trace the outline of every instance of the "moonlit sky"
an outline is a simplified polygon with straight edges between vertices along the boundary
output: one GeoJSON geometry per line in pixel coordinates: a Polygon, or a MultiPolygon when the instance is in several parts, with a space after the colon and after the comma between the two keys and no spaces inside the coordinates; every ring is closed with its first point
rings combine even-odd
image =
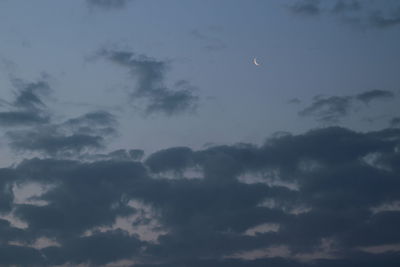
{"type": "MultiPolygon", "coordinates": [[[[70,161],[81,166],[115,160],[112,152],[135,149],[144,155],[141,162],[151,180],[165,176],[168,181],[187,175],[207,177],[245,175],[254,185],[254,173],[260,161],[243,156],[237,166],[253,166],[237,175],[215,167],[221,158],[205,159],[199,163],[189,153],[206,154],[221,149],[246,149],[239,144],[249,144],[262,150],[266,144],[276,147],[276,154],[290,158],[296,149],[297,138],[307,137],[312,131],[331,132],[334,144],[338,129],[376,138],[386,131],[397,131],[400,124],[400,6],[398,1],[385,1],[247,0],[148,0],[0,0],[0,134],[0,165],[4,173],[21,171],[25,166],[53,160],[52,166],[70,161]],[[212,171],[201,165],[214,161],[212,171]],[[287,135],[294,137],[287,146],[283,144],[287,135]],[[261,66],[255,66],[252,61],[256,57],[261,66]],[[185,148],[183,154],[174,155],[185,148]]],[[[13,230],[22,220],[28,227],[23,237],[0,242],[0,264],[21,264],[2,254],[1,249],[32,248],[53,260],[45,261],[35,258],[29,263],[41,265],[90,264],[99,265],[117,262],[123,266],[135,263],[139,266],[195,266],[202,260],[238,259],[251,261],[252,266],[265,266],[255,261],[272,255],[295,262],[284,266],[302,266],[304,259],[318,259],[318,253],[300,249],[286,237],[278,237],[269,247],[253,245],[213,254],[202,248],[187,252],[187,257],[174,256],[176,252],[165,250],[178,235],[173,221],[149,194],[124,193],[115,189],[115,194],[154,209],[165,236],[151,245],[141,244],[146,253],[134,252],[102,259],[86,255],[76,256],[69,250],[76,240],[65,241],[63,227],[55,224],[48,229],[32,219],[36,214],[18,210],[30,196],[36,195],[39,201],[52,205],[50,193],[57,181],[45,182],[37,177],[33,167],[21,178],[2,177],[0,188],[13,188],[10,205],[0,210],[0,218],[7,218],[13,230]],[[53,258],[35,246],[41,237],[66,249],[62,260],[53,258]]],[[[394,246],[398,254],[400,239],[351,245],[338,256],[327,252],[333,263],[321,262],[322,266],[339,266],[334,260],[348,257],[356,261],[360,258],[354,248],[367,247],[394,246]]],[[[75,227],[71,235],[79,237],[95,228],[113,225],[126,215],[111,212],[105,221],[75,227]]],[[[367,191],[375,203],[360,203],[366,207],[399,204],[400,195],[381,199],[379,193],[367,191]]],[[[398,155],[398,142],[391,149],[363,150],[359,157],[375,160],[389,150],[398,155]]],[[[314,166],[324,166],[323,157],[310,147],[319,146],[311,141],[302,156],[310,153],[314,166]]],[[[298,186],[303,191],[303,181],[285,180],[282,175],[274,188],[284,185],[298,186]]],[[[374,168],[394,172],[386,175],[398,180],[398,169],[384,166],[376,160],[374,168]]],[[[225,228],[220,220],[223,231],[248,231],[260,223],[249,224],[247,228],[225,228]]],[[[295,236],[297,232],[278,220],[277,224],[295,236]]],[[[339,234],[334,232],[332,241],[326,234],[318,237],[331,244],[339,234]]],[[[381,256],[388,262],[400,259],[397,255],[381,256]]],[[[358,149],[345,145],[346,156],[358,149]]],[[[199,196],[210,192],[190,187],[199,196]]],[[[289,170],[288,162],[282,159],[281,165],[289,170]]],[[[189,223],[181,228],[198,229],[189,223]]],[[[147,235],[158,237],[153,228],[147,235]]],[[[226,266],[242,266],[235,261],[226,266]]],[[[347,166],[350,160],[334,166],[347,166]]],[[[65,206],[53,204],[63,212],[65,206]]],[[[63,215],[77,219],[78,214],[63,215]]],[[[213,213],[199,216],[214,218],[213,213]]],[[[235,165],[220,164],[228,169],[235,165]]],[[[208,232],[211,240],[219,239],[208,232]]],[[[221,205],[221,212],[230,208],[221,205]]],[[[332,193],[327,189],[322,195],[332,193]]],[[[238,215],[232,210],[232,218],[238,215]]],[[[199,243],[193,236],[193,244],[199,243]]],[[[296,163],[304,164],[303,158],[296,163]]],[[[146,231],[138,228],[141,235],[146,231]]],[[[132,220],[122,224],[131,225],[132,220]]],[[[74,220],[64,219],[72,224],[74,220]]]]}
{"type": "MultiPolygon", "coordinates": [[[[263,143],[265,137],[277,131],[301,132],[318,125],[313,120],[297,117],[298,110],[310,103],[315,95],[348,95],[374,89],[398,90],[400,62],[398,49],[400,45],[399,28],[393,27],[388,29],[368,28],[343,22],[333,16],[320,16],[316,18],[294,16],[284,7],[291,2],[277,1],[149,1],[133,1],[124,7],[112,9],[90,6],[83,1],[45,1],[31,2],[17,1],[1,1],[1,24],[2,40],[0,49],[2,62],[1,93],[5,98],[11,94],[10,76],[32,81],[48,74],[53,91],[51,104],[60,116],[70,116],[79,112],[101,108],[114,109],[120,117],[121,136],[109,145],[113,148],[131,146],[149,151],[179,145],[185,145],[198,148],[207,143],[228,144],[239,142],[263,143]],[[199,106],[195,113],[167,117],[159,114],[143,117],[140,111],[131,107],[126,98],[126,91],[135,86],[135,79],[128,76],[126,70],[94,57],[100,49],[110,47],[130,51],[160,60],[168,61],[170,66],[165,76],[165,82],[171,86],[178,80],[187,80],[195,88],[195,94],[199,96],[199,106]],[[258,68],[251,63],[255,55],[263,65],[258,68]],[[287,103],[294,98],[301,100],[301,104],[295,105],[287,103]]],[[[360,130],[385,127],[398,104],[393,101],[380,106],[366,115],[358,113],[345,120],[341,124],[360,130]],[[367,118],[380,119],[372,124],[362,119],[367,118]]]]}

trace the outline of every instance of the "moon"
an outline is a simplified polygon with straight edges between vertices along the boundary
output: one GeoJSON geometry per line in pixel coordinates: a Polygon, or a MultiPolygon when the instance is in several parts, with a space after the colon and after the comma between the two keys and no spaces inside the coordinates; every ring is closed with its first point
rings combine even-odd
{"type": "Polygon", "coordinates": [[[256,57],[253,59],[253,62],[256,66],[260,66],[261,64],[257,62],[257,58],[256,57]]]}

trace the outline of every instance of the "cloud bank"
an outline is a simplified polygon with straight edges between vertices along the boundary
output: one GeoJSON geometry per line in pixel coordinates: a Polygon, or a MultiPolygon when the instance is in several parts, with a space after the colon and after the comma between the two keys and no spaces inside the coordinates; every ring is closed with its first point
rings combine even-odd
{"type": "MultiPolygon", "coordinates": [[[[331,127],[294,135],[289,134],[271,138],[262,146],[247,144],[211,147],[203,150],[193,150],[187,147],[174,147],[153,153],[142,161],[129,157],[126,151],[116,151],[108,158],[90,160],[45,158],[27,159],[14,166],[0,169],[1,200],[0,204],[1,264],[35,264],[39,265],[84,264],[101,265],[125,260],[139,266],[262,266],[270,264],[282,266],[394,266],[400,258],[400,237],[397,230],[400,219],[400,192],[400,129],[393,128],[373,132],[361,133],[338,127],[331,127]],[[16,190],[35,183],[45,189],[39,194],[17,201],[16,190]],[[26,227],[17,227],[12,220],[25,222],[26,227]],[[154,234],[145,239],[145,229],[154,234]],[[50,244],[43,244],[43,240],[51,240],[50,244]]],[[[68,122],[75,125],[88,118],[92,119],[99,114],[85,116],[68,122]]],[[[143,156],[143,151],[133,150],[132,155],[143,156]]]]}

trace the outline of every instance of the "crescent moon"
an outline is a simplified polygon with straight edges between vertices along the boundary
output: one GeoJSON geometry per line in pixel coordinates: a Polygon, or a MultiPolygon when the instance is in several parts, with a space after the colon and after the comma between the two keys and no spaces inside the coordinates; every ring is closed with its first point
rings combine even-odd
{"type": "Polygon", "coordinates": [[[255,58],[254,57],[253,62],[256,66],[260,66],[261,64],[257,62],[257,58],[255,58]]]}

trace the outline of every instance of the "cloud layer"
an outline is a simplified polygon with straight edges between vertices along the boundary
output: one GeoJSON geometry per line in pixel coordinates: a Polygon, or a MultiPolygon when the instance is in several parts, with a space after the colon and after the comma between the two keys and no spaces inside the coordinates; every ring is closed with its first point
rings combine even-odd
{"type": "MultiPolygon", "coordinates": [[[[262,146],[247,144],[214,147],[196,151],[186,147],[176,147],[154,152],[142,162],[128,156],[120,157],[114,155],[129,155],[122,151],[115,152],[113,157],[90,161],[30,158],[13,167],[0,169],[0,188],[2,192],[1,213],[24,222],[26,228],[16,227],[7,219],[0,219],[1,247],[7,253],[0,254],[1,264],[31,264],[46,265],[87,263],[97,265],[126,260],[139,263],[135,266],[263,266],[270,264],[285,266],[346,266],[378,264],[382,266],[393,266],[399,258],[400,242],[397,227],[400,222],[399,194],[400,179],[400,131],[396,128],[366,133],[359,133],[343,128],[334,127],[314,130],[298,135],[285,135],[270,139],[262,146]],[[16,201],[15,190],[35,183],[45,188],[40,194],[16,201]],[[145,227],[153,234],[151,238],[144,238],[145,227]],[[39,245],[43,239],[53,241],[48,245],[39,245]],[[117,223],[125,219],[125,227],[117,223]]],[[[81,118],[70,122],[75,125],[81,118]]],[[[144,153],[136,150],[135,155],[144,153]]]]}

